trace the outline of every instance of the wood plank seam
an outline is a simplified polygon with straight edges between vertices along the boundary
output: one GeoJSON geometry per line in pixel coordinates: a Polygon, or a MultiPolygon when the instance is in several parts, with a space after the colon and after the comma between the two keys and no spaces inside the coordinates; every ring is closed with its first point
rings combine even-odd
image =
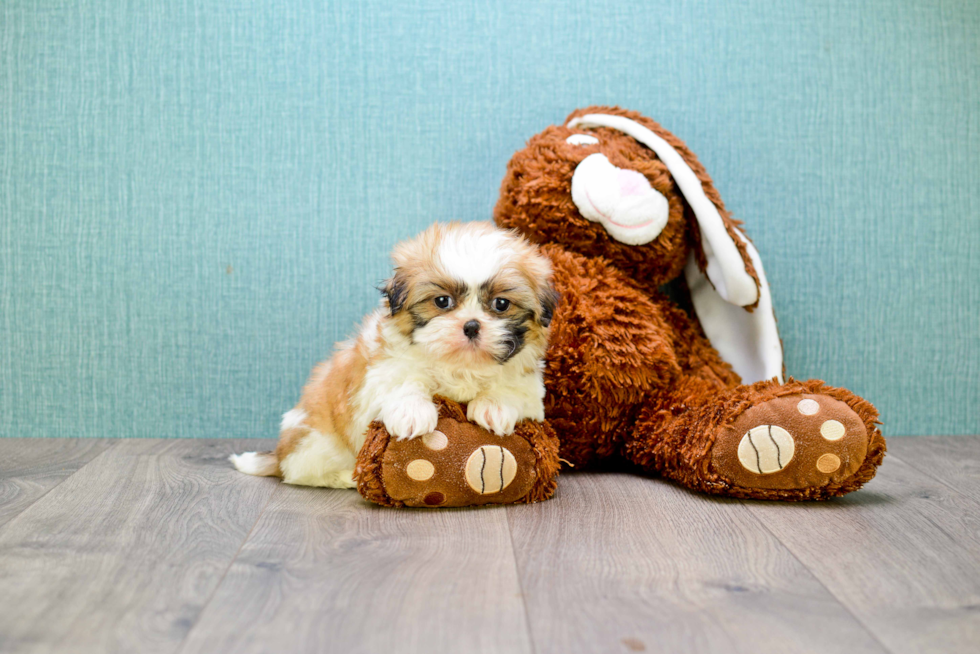
{"type": "Polygon", "coordinates": [[[178,653],[183,650],[189,638],[196,628],[205,612],[223,584],[228,573],[238,558],[262,517],[270,503],[272,498],[280,491],[282,483],[273,492],[269,494],[262,508],[257,515],[253,524],[248,531],[223,572],[208,598],[202,605],[193,625],[189,628],[178,646],[174,651],[178,653]]]}
{"type": "Polygon", "coordinates": [[[271,496],[275,484],[243,476],[227,466],[225,447],[208,441],[122,439],[79,475],[69,476],[71,482],[17,518],[10,529],[0,532],[0,567],[5,587],[0,615],[0,649],[7,651],[41,651],[40,646],[78,651],[138,651],[171,654],[180,646],[187,631],[197,621],[201,604],[207,599],[252,526],[244,523],[263,509],[261,495],[271,496]]]}
{"type": "Polygon", "coordinates": [[[532,654],[537,654],[538,648],[534,633],[531,627],[531,620],[527,603],[527,596],[524,589],[523,571],[518,562],[511,519],[511,514],[513,510],[513,506],[507,506],[506,512],[508,535],[511,546],[511,556],[516,574],[522,605],[524,609],[525,623],[525,628],[528,634],[528,639],[531,645],[532,654]]]}
{"type": "Polygon", "coordinates": [[[39,501],[46,497],[50,493],[59,487],[79,472],[112,450],[117,446],[117,442],[111,442],[104,450],[75,470],[66,476],[53,486],[37,497],[10,517],[7,521],[0,526],[0,534],[14,522],[26,511],[32,507],[39,501]]]}
{"type": "MultiPolygon", "coordinates": [[[[979,515],[974,503],[898,459],[883,467],[873,485],[867,490],[828,504],[815,504],[796,512],[795,508],[763,503],[752,504],[752,510],[802,559],[857,614],[896,652],[936,651],[974,653],[980,638],[980,581],[979,515]]],[[[974,492],[972,483],[963,490],[974,492]]],[[[951,468],[949,479],[957,479],[951,468]]],[[[976,471],[971,464],[963,469],[976,471]]],[[[915,449],[906,456],[916,457],[915,449]]]]}
{"type": "Polygon", "coordinates": [[[970,502],[976,504],[980,505],[974,498],[965,493],[959,488],[951,484],[946,480],[934,474],[928,470],[922,468],[906,459],[900,457],[889,453],[887,456],[906,465],[916,471],[931,479],[970,502]]]}
{"type": "Polygon", "coordinates": [[[782,539],[752,511],[751,505],[758,502],[757,500],[738,500],[746,508],[746,512],[790,554],[830,596],[834,598],[844,611],[845,610],[866,633],[885,650],[889,652],[895,652],[895,650],[887,646],[877,635],[864,620],[854,613],[844,600],[827,585],[817,572],[805,563],[797,554],[792,547],[782,539]]]}

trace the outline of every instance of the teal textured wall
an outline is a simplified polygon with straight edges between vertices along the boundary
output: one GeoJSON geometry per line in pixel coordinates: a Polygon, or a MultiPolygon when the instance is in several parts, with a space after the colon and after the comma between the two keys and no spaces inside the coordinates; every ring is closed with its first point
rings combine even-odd
{"type": "Polygon", "coordinates": [[[527,138],[579,106],[610,102],[645,112],[686,140],[712,173],[731,211],[744,220],[768,267],[791,374],[850,387],[879,405],[889,435],[980,432],[980,8],[975,0],[674,2],[592,0],[571,2],[323,1],[131,2],[5,0],[0,9],[0,434],[6,436],[272,437],[280,414],[292,405],[311,366],[374,304],[390,246],[436,220],[488,218],[508,158],[527,138]]]}

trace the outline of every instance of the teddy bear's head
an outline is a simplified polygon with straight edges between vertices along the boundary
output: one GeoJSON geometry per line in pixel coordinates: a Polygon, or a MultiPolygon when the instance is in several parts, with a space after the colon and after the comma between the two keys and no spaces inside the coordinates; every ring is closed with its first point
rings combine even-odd
{"type": "Polygon", "coordinates": [[[759,254],[728,213],[706,170],[683,142],[652,120],[636,112],[613,107],[596,107],[575,110],[562,125],[549,127],[529,140],[510,160],[493,217],[499,226],[516,230],[538,244],[553,243],[586,257],[603,257],[647,289],[667,283],[683,274],[698,318],[709,339],[744,380],[768,379],[782,375],[782,352],[772,313],[771,298],[759,254]]]}
{"type": "Polygon", "coordinates": [[[613,107],[591,107],[574,111],[562,125],[549,127],[529,140],[525,148],[515,154],[509,163],[494,216],[498,226],[514,228],[536,243],[560,243],[564,248],[589,256],[604,256],[632,277],[648,284],[663,284],[681,275],[691,254],[696,263],[733,303],[749,307],[758,301],[758,280],[744,242],[703,167],[680,140],[640,113],[613,107]],[[725,266],[711,265],[715,254],[727,259],[725,266]],[[705,207],[710,213],[707,226],[698,211],[705,207]]]}

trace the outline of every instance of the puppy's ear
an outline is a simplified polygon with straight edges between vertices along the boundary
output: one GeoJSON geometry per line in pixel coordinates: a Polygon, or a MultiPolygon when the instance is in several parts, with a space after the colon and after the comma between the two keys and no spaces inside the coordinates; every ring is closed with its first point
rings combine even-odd
{"type": "Polygon", "coordinates": [[[384,296],[386,297],[391,315],[395,315],[403,308],[408,296],[408,283],[404,276],[396,270],[395,274],[388,280],[384,284],[381,290],[384,296]]]}
{"type": "Polygon", "coordinates": [[[545,328],[549,327],[553,318],[556,309],[561,298],[560,293],[550,284],[540,291],[538,298],[541,308],[540,312],[537,318],[538,323],[545,328]]]}
{"type": "Polygon", "coordinates": [[[553,269],[551,261],[546,255],[517,233],[512,231],[513,235],[519,239],[519,247],[525,249],[521,264],[522,274],[529,284],[534,294],[538,305],[535,317],[536,322],[544,328],[548,328],[552,321],[554,313],[560,300],[560,295],[554,287],[553,269]]]}

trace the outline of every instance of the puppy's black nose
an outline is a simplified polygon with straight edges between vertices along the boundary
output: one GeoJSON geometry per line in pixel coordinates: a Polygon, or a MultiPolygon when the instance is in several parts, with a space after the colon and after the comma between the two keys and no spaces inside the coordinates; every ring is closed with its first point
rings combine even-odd
{"type": "Polygon", "coordinates": [[[463,329],[464,334],[471,340],[476,338],[479,333],[480,327],[480,323],[476,320],[470,320],[464,324],[463,329]]]}

